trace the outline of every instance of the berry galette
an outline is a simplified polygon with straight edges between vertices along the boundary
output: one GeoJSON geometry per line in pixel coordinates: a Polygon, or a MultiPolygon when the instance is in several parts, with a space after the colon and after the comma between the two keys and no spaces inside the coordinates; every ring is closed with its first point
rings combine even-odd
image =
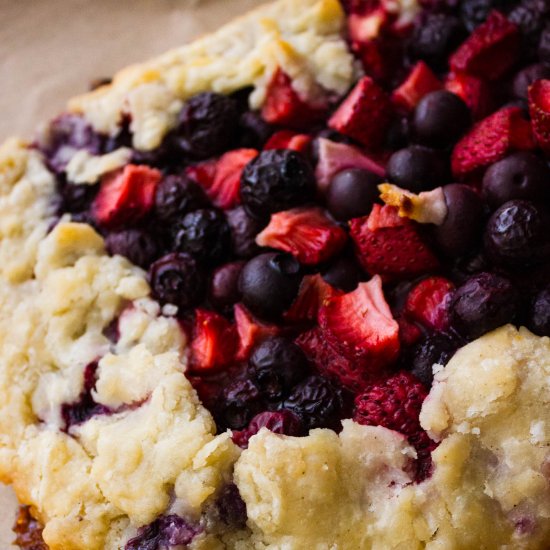
{"type": "Polygon", "coordinates": [[[411,550],[548,549],[550,541],[550,3],[545,0],[277,0],[194,43],[118,73],[113,81],[69,102],[68,110],[42,129],[32,144],[9,140],[0,151],[0,479],[12,484],[22,506],[14,528],[21,549],[82,550],[249,550],[411,550]]]}

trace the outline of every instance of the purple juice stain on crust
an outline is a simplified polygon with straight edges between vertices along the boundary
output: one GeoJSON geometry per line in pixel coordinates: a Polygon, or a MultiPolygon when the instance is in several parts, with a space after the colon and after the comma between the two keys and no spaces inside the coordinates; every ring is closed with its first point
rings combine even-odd
{"type": "Polygon", "coordinates": [[[98,362],[96,361],[86,366],[84,373],[84,384],[83,389],[77,401],[70,403],[66,403],[61,406],[61,414],[65,424],[64,431],[69,431],[72,426],[80,424],[92,417],[101,414],[108,414],[112,412],[109,408],[103,405],[96,403],[91,393],[95,386],[97,379],[97,374],[98,362]]]}
{"type": "Polygon", "coordinates": [[[187,522],[182,518],[176,515],[169,515],[160,517],[150,524],[139,529],[137,536],[128,541],[123,549],[128,550],[168,550],[190,544],[193,540],[202,530],[201,526],[191,524],[187,522]]]}

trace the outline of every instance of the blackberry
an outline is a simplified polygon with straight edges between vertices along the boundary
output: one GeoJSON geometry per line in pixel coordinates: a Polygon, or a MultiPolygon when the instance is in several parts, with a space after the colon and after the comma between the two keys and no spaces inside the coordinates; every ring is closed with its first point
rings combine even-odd
{"type": "Polygon", "coordinates": [[[196,261],[191,255],[182,253],[171,253],[159,259],[150,266],[149,276],[153,297],[163,304],[170,303],[184,309],[194,307],[202,301],[204,294],[204,277],[196,261]]]}
{"type": "Polygon", "coordinates": [[[232,146],[232,141],[239,123],[239,111],[237,101],[227,96],[211,92],[205,92],[196,95],[189,99],[184,106],[179,116],[179,122],[176,132],[177,142],[182,151],[196,159],[203,159],[223,153],[232,146]]]}
{"type": "Polygon", "coordinates": [[[510,0],[462,0],[460,7],[460,16],[467,30],[471,32],[486,20],[491,10],[495,9],[500,11],[504,11],[514,3],[510,0]]]}
{"type": "Polygon", "coordinates": [[[187,177],[179,175],[170,175],[164,177],[156,188],[155,195],[155,215],[161,221],[171,223],[177,222],[187,213],[207,206],[209,202],[206,195],[201,187],[196,183],[187,177]]]}
{"type": "Polygon", "coordinates": [[[550,3],[546,0],[524,0],[509,13],[508,19],[517,25],[521,31],[524,53],[529,58],[533,57],[538,46],[541,35],[550,13],[550,3]]]}
{"type": "Polygon", "coordinates": [[[184,216],[180,223],[175,226],[174,233],[174,247],[177,251],[191,254],[198,260],[208,265],[215,265],[227,257],[231,246],[231,236],[229,226],[223,212],[216,209],[199,209],[184,216]]]}
{"type": "Polygon", "coordinates": [[[263,151],[245,167],[241,177],[241,186],[240,190],[242,202],[249,214],[258,219],[268,219],[270,214],[309,202],[314,199],[316,184],[312,168],[302,155],[294,151],[285,149],[263,151]]]}

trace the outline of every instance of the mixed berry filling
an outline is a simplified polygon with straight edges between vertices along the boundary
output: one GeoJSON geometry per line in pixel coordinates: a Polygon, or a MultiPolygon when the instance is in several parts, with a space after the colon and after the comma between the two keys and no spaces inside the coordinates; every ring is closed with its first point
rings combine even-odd
{"type": "MultiPolygon", "coordinates": [[[[58,212],[92,224],[105,237],[109,253],[122,255],[146,270],[155,300],[178,306],[178,316],[191,338],[188,376],[221,432],[231,428],[235,443],[244,448],[260,429],[301,437],[313,428],[339,429],[344,418],[401,432],[417,450],[418,459],[411,467],[418,483],[430,475],[432,442],[419,424],[419,410],[432,385],[435,365],[442,369],[458,348],[504,324],[524,325],[538,335],[550,336],[550,62],[550,5],[543,0],[424,1],[415,21],[405,24],[374,1],[346,0],[347,38],[365,73],[340,102],[328,94],[324,100],[309,101],[294,90],[291,79],[280,68],[272,77],[262,111],[248,111],[248,88],[230,96],[201,92],[186,102],[173,129],[156,150],[145,152],[134,150],[129,165],[103,176],[97,185],[78,185],[67,180],[65,169],[72,152],[82,148],[96,155],[131,146],[130,120],[125,120],[115,137],[99,136],[81,118],[67,114],[53,121],[48,135],[38,145],[58,179],[58,212]]],[[[175,516],[163,517],[141,531],[126,548],[161,548],[188,544],[197,531],[175,516]]],[[[94,374],[90,372],[79,403],[64,406],[63,415],[68,425],[105,412],[90,400],[94,374]]],[[[246,513],[229,487],[220,502],[220,515],[241,526],[246,513]]]]}

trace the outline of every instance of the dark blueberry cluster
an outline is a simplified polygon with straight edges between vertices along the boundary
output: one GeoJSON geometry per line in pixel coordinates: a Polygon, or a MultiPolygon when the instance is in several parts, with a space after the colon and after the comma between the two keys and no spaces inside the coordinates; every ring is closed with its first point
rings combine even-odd
{"type": "Polygon", "coordinates": [[[193,540],[202,530],[200,526],[191,523],[176,515],[173,514],[160,517],[150,524],[140,528],[137,535],[126,543],[125,550],[159,550],[163,548],[171,549],[185,547],[190,544],[193,540]]]}

